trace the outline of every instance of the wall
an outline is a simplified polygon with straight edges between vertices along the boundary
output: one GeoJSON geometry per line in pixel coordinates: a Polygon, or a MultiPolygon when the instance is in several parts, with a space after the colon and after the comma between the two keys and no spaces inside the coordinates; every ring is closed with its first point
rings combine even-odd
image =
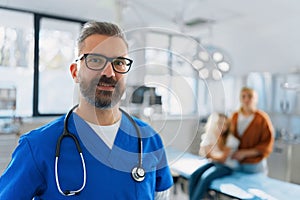
{"type": "Polygon", "coordinates": [[[194,117],[183,117],[163,119],[154,119],[148,122],[161,136],[166,147],[170,146],[178,149],[184,152],[189,151],[187,152],[198,153],[200,141],[199,137],[199,133],[201,130],[201,126],[199,122],[199,118],[195,116],[194,117]]]}

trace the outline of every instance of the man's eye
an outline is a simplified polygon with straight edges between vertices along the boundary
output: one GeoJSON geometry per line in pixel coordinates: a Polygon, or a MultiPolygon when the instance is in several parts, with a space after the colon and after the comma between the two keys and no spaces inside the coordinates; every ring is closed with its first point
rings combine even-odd
{"type": "Polygon", "coordinates": [[[122,60],[115,60],[114,62],[114,66],[115,65],[121,66],[127,64],[122,60]]]}
{"type": "Polygon", "coordinates": [[[87,61],[97,63],[101,62],[99,63],[103,62],[102,59],[95,58],[91,58],[87,61]]]}

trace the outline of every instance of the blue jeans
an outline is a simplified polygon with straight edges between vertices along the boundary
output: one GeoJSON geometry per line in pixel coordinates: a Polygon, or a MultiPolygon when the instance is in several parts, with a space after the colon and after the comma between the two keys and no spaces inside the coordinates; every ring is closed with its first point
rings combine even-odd
{"type": "Polygon", "coordinates": [[[238,169],[237,167],[236,171],[240,171],[246,173],[261,173],[268,174],[268,168],[266,159],[263,159],[263,160],[257,163],[252,164],[248,164],[244,163],[243,164],[239,164],[238,169]]]}
{"type": "Polygon", "coordinates": [[[213,180],[224,176],[229,175],[232,173],[232,169],[222,164],[218,163],[211,162],[204,165],[197,169],[191,176],[189,180],[189,194],[190,200],[198,200],[202,199],[204,195],[207,191],[208,190],[210,185],[213,180]]]}

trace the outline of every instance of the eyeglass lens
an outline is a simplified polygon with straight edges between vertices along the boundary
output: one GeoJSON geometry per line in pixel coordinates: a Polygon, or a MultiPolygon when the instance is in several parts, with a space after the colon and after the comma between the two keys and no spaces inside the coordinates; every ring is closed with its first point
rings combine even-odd
{"type": "MultiPolygon", "coordinates": [[[[100,70],[104,68],[107,63],[107,58],[103,56],[99,55],[94,55],[90,54],[86,56],[86,64],[88,68],[95,70],[100,70]]],[[[121,73],[124,73],[128,71],[130,67],[131,62],[125,58],[113,58],[115,59],[111,60],[114,70],[121,73]]]]}

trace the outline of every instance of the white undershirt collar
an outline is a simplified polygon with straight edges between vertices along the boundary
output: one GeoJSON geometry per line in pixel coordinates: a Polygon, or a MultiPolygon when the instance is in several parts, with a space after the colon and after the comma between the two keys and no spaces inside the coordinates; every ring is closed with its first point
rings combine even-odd
{"type": "Polygon", "coordinates": [[[105,126],[103,126],[95,124],[88,122],[87,122],[90,126],[97,134],[107,146],[111,149],[112,149],[117,133],[120,126],[121,120],[121,119],[115,123],[111,125],[105,126]]]}
{"type": "Polygon", "coordinates": [[[254,114],[252,114],[248,116],[246,116],[241,113],[239,113],[238,118],[238,125],[237,127],[239,136],[242,136],[252,121],[254,117],[254,114]]]}

